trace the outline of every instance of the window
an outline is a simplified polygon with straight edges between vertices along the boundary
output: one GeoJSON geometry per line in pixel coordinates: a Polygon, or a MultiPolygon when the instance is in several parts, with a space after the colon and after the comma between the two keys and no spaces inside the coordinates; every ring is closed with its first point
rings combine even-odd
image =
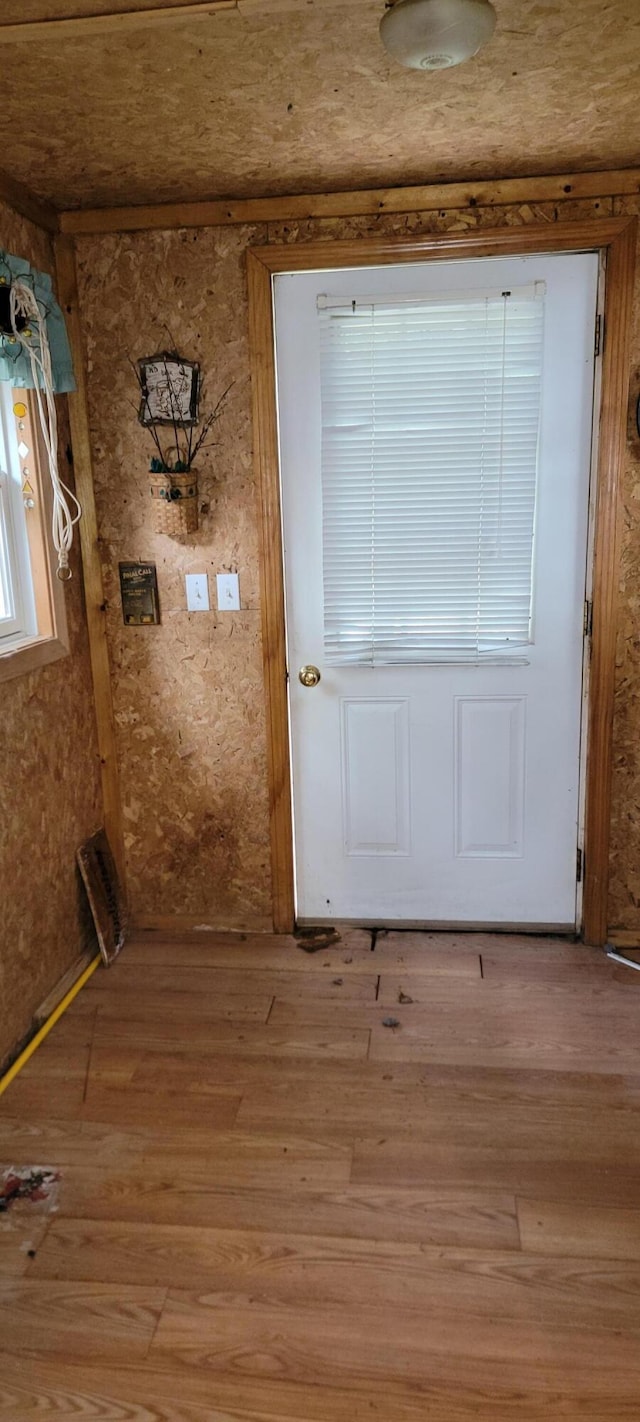
{"type": "Polygon", "coordinates": [[[68,649],[63,591],[60,584],[56,585],[50,547],[50,503],[48,482],[41,478],[37,425],[32,406],[33,395],[3,382],[0,386],[0,680],[62,656],[68,649]]]}
{"type": "Polygon", "coordinates": [[[15,417],[12,408],[16,393],[5,383],[0,388],[1,421],[0,432],[0,637],[14,641],[34,636],[37,632],[26,520],[25,496],[22,491],[22,476],[15,417]]]}
{"type": "Polygon", "coordinates": [[[330,663],[390,664],[512,656],[531,641],[532,577],[543,335],[544,283],[509,292],[454,294],[437,298],[344,301],[319,298],[321,369],[325,655],[330,663]]]}

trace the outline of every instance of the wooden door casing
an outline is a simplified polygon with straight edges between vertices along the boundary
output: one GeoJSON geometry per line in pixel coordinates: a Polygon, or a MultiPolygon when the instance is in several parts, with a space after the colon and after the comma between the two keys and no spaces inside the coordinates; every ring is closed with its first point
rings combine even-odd
{"type": "Polygon", "coordinates": [[[589,219],[562,224],[405,238],[378,238],[254,247],[247,254],[255,468],[259,514],[261,603],[269,768],[274,931],[291,932],[295,915],[292,818],[283,566],[272,288],[272,277],[279,272],[395,264],[403,262],[574,251],[601,251],[606,257],[603,352],[596,469],[596,490],[592,596],[593,616],[587,721],[588,745],[586,779],[584,881],[582,936],[592,945],[606,942],[618,568],[619,488],[626,435],[636,220],[622,217],[589,219]]]}

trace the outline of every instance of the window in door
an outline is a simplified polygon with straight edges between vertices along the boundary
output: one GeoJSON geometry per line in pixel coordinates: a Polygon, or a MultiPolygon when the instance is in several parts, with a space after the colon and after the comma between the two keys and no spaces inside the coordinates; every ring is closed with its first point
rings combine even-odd
{"type": "Polygon", "coordinates": [[[532,585],[544,317],[544,281],[527,287],[502,291],[382,300],[319,297],[322,446],[323,561],[325,654],[328,663],[376,665],[522,656],[532,637],[532,585]]]}

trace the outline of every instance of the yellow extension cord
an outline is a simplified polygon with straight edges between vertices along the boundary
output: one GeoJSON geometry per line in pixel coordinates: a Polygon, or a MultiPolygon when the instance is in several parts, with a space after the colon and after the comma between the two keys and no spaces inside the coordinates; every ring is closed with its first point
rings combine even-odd
{"type": "Polygon", "coordinates": [[[0,1080],[0,1097],[44,1040],[101,962],[101,955],[97,954],[33,1038],[24,1049],[6,1073],[0,1080]]]}

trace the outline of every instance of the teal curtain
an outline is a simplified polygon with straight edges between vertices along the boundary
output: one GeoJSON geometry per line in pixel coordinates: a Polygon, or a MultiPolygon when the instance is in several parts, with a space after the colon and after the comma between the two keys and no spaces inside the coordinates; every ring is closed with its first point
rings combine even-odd
{"type": "MultiPolygon", "coordinates": [[[[53,295],[51,276],[33,269],[27,261],[12,255],[0,248],[0,286],[9,287],[18,276],[31,288],[41,311],[45,318],[51,356],[54,392],[60,393],[75,390],[75,383],[71,355],[64,319],[62,312],[53,295]]],[[[13,387],[34,388],[29,357],[15,339],[0,330],[0,381],[9,382],[13,387]]],[[[36,350],[39,348],[35,331],[30,340],[36,350]]]]}

